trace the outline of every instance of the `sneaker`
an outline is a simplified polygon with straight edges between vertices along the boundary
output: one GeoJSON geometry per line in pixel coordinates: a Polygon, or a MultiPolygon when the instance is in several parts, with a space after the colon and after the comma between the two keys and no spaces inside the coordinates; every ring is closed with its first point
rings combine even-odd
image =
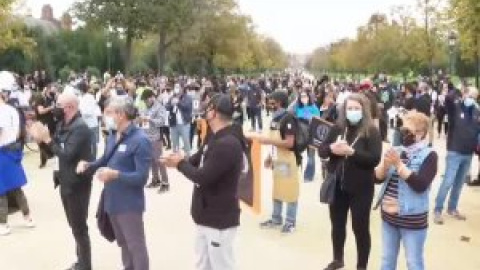
{"type": "Polygon", "coordinates": [[[434,223],[438,225],[443,225],[444,223],[444,221],[441,213],[435,213],[434,216],[434,223]]]}
{"type": "Polygon", "coordinates": [[[466,220],[466,216],[462,214],[459,212],[457,211],[459,210],[455,210],[453,211],[448,211],[448,215],[449,215],[455,219],[462,221],[465,221],[466,220]]]}
{"type": "Polygon", "coordinates": [[[24,220],[24,226],[28,228],[35,228],[36,226],[36,225],[33,220],[33,219],[29,217],[25,217],[24,220]]]}
{"type": "Polygon", "coordinates": [[[9,224],[0,224],[0,236],[5,236],[10,234],[11,232],[11,230],[9,226],[7,225],[9,224]]]}
{"type": "Polygon", "coordinates": [[[159,189],[158,192],[160,194],[165,193],[169,191],[169,185],[167,184],[161,184],[159,189]]]}
{"type": "Polygon", "coordinates": [[[282,222],[278,222],[273,220],[270,220],[266,221],[262,223],[260,223],[260,227],[264,229],[273,229],[281,226],[282,224],[282,222]]]}
{"type": "Polygon", "coordinates": [[[150,188],[149,189],[158,187],[160,186],[160,182],[152,182],[146,186],[146,188],[150,188]]]}
{"type": "Polygon", "coordinates": [[[344,263],[343,262],[334,260],[334,261],[329,264],[324,270],[333,270],[342,269],[344,267],[344,263]]]}
{"type": "Polygon", "coordinates": [[[283,227],[281,231],[284,234],[289,234],[294,232],[296,228],[294,224],[290,223],[286,223],[283,227]]]}
{"type": "Polygon", "coordinates": [[[476,186],[480,186],[480,179],[476,179],[472,181],[467,183],[468,186],[472,186],[472,187],[476,186]]]}

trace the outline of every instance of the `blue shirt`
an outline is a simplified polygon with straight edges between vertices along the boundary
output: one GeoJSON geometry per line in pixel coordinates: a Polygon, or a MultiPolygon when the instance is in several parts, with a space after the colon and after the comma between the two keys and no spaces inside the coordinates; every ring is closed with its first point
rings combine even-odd
{"type": "Polygon", "coordinates": [[[124,137],[113,154],[111,154],[116,144],[116,134],[110,135],[107,139],[104,155],[98,160],[90,164],[89,169],[94,171],[101,167],[107,167],[119,171],[119,177],[104,185],[104,206],[105,210],[108,214],[137,213],[141,213],[145,211],[145,200],[144,187],[149,177],[149,172],[152,162],[153,152],[151,143],[144,131],[131,124],[126,130],[122,136],[124,137]],[[108,161],[106,160],[110,155],[111,157],[108,161]]]}
{"type": "Polygon", "coordinates": [[[315,105],[309,105],[301,107],[297,104],[295,107],[295,113],[296,117],[300,119],[309,120],[309,121],[314,117],[320,117],[320,112],[317,106],[315,105]]]}

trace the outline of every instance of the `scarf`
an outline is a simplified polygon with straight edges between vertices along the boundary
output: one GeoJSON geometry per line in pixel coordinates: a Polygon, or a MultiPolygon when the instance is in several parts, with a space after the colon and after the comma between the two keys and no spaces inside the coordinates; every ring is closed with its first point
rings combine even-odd
{"type": "Polygon", "coordinates": [[[414,155],[415,155],[427,147],[428,147],[428,143],[426,140],[422,140],[422,141],[416,143],[408,147],[402,146],[403,149],[402,149],[406,154],[409,161],[414,155]]]}

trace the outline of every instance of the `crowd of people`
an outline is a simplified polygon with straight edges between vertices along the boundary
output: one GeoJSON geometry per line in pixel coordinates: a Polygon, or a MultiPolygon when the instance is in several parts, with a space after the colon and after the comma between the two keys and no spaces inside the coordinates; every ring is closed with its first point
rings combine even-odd
{"type": "Polygon", "coordinates": [[[466,215],[458,209],[464,182],[477,187],[480,179],[472,180],[470,169],[474,154],[480,152],[480,108],[477,103],[478,90],[466,83],[456,86],[446,77],[432,79],[423,77],[412,83],[395,83],[382,73],[361,81],[332,79],[326,76],[316,79],[302,72],[277,74],[255,77],[235,76],[217,77],[179,76],[173,77],[151,74],[126,77],[120,72],[113,76],[106,72],[103,78],[96,78],[88,74],[72,74],[65,85],[51,82],[45,72],[36,72],[34,76],[19,77],[10,72],[1,72],[0,81],[0,235],[10,235],[7,217],[14,205],[21,211],[28,227],[35,226],[29,210],[27,198],[22,190],[27,181],[22,165],[23,147],[29,137],[39,145],[40,168],[44,168],[49,160],[55,160],[54,177],[55,185],[59,186],[61,201],[76,244],[77,260],[69,270],[92,270],[90,238],[87,223],[92,181],[105,183],[97,213],[101,235],[120,246],[124,269],[149,270],[149,258],[143,219],[145,208],[145,187],[158,189],[159,193],[172,192],[167,168],[177,169],[194,184],[191,213],[197,228],[196,251],[197,259],[196,268],[204,270],[226,270],[235,268],[233,245],[240,221],[240,209],[237,192],[238,182],[247,165],[248,145],[253,140],[260,142],[269,152],[263,168],[273,170],[272,215],[259,226],[264,229],[281,229],[282,234],[293,234],[296,228],[301,182],[313,182],[319,168],[323,187],[331,190],[326,201],[329,205],[333,259],[324,270],[343,269],[347,219],[350,211],[357,250],[357,269],[367,269],[371,248],[370,223],[371,208],[380,209],[382,220],[382,270],[396,270],[400,244],[404,246],[408,270],[425,269],[424,250],[431,210],[435,224],[444,224],[443,208],[448,195],[449,199],[446,214],[458,220],[466,220],[466,215]],[[331,123],[330,131],[319,147],[299,147],[299,137],[302,123],[309,123],[315,117],[331,123]],[[439,155],[433,146],[435,137],[446,136],[446,146],[447,151],[445,172],[432,209],[429,203],[431,184],[437,175],[439,155]],[[378,198],[374,202],[375,184],[382,184],[378,198]],[[103,151],[97,150],[102,141],[103,151]]]}

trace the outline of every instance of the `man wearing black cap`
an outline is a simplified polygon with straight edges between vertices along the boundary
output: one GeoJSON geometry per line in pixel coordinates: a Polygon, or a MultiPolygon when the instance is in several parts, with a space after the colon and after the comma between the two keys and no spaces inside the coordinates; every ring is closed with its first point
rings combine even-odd
{"type": "Polygon", "coordinates": [[[269,137],[264,137],[253,134],[248,137],[259,140],[261,144],[273,146],[270,154],[265,162],[265,167],[273,169],[273,205],[272,218],[260,224],[261,228],[275,228],[282,227],[281,231],[285,234],[289,234],[294,232],[296,227],[296,221],[299,193],[299,166],[301,162],[300,154],[295,150],[295,136],[297,127],[297,123],[292,114],[289,114],[286,109],[288,105],[288,94],[282,91],[273,92],[269,97],[269,105],[274,113],[272,119],[269,137]],[[284,202],[287,207],[285,220],[283,219],[282,210],[284,202]]]}
{"type": "Polygon", "coordinates": [[[181,153],[175,153],[160,160],[167,166],[176,168],[195,184],[194,188],[191,211],[193,219],[197,226],[196,247],[195,246],[197,256],[196,269],[201,270],[210,270],[215,269],[230,270],[235,268],[235,263],[233,249],[233,244],[240,218],[240,209],[237,194],[238,181],[244,168],[244,154],[246,147],[241,129],[231,125],[233,110],[232,102],[228,96],[219,94],[212,97],[205,110],[205,117],[213,133],[206,144],[201,147],[197,153],[187,159],[181,153]]]}

